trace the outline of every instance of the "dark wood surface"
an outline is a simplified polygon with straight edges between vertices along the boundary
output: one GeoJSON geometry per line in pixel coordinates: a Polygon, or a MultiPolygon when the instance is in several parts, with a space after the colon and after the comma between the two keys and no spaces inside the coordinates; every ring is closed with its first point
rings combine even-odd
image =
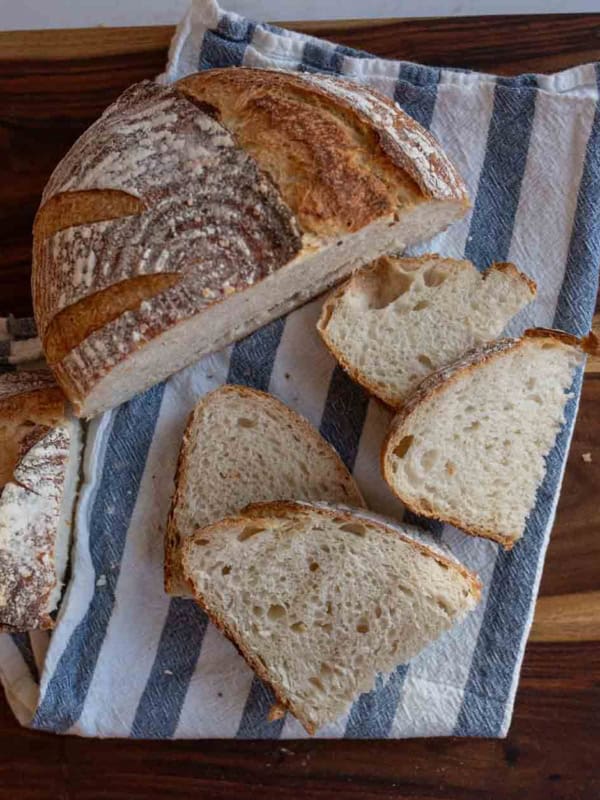
{"type": "MultiPolygon", "coordinates": [[[[527,649],[511,732],[505,741],[440,739],[389,742],[314,741],[283,743],[220,741],[177,742],[98,741],[48,735],[21,729],[0,697],[0,800],[76,799],[81,800],[140,800],[148,798],[297,798],[301,800],[411,798],[590,800],[600,797],[600,441],[600,358],[588,365],[580,411],[532,633],[527,649]],[[584,462],[583,453],[592,453],[592,463],[584,462]]],[[[0,313],[26,314],[30,309],[29,276],[32,219],[49,172],[77,136],[128,84],[161,71],[172,28],[152,28],[0,33],[0,313]]],[[[298,24],[294,27],[385,56],[513,74],[524,71],[549,71],[600,58],[600,15],[572,15],[298,24]]]]}

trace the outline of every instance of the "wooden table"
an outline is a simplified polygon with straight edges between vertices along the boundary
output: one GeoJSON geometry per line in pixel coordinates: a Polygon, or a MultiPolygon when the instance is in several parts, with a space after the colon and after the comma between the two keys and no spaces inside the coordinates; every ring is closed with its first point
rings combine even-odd
{"type": "MultiPolygon", "coordinates": [[[[311,741],[295,743],[222,741],[176,742],[100,741],[45,735],[18,727],[4,701],[0,699],[0,798],[10,800],[73,798],[77,800],[171,798],[291,798],[300,800],[416,798],[592,800],[600,794],[600,361],[588,365],[582,401],[531,638],[528,644],[512,728],[507,740],[311,741]],[[581,457],[591,452],[591,464],[581,457]]],[[[130,83],[157,74],[164,64],[172,28],[137,28],[0,34],[0,314],[30,312],[29,271],[32,220],[42,188],[53,166],[83,129],[130,83]]],[[[600,58],[600,15],[567,15],[334,23],[289,24],[297,28],[385,56],[412,59],[437,65],[470,67],[510,74],[526,71],[549,71],[600,58]]]]}

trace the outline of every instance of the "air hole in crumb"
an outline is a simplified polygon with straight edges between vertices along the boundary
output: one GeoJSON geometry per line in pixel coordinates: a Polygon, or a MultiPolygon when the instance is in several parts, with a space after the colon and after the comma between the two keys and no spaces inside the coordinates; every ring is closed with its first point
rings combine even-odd
{"type": "Polygon", "coordinates": [[[385,259],[376,262],[375,268],[367,271],[363,276],[361,282],[361,293],[355,300],[364,307],[365,301],[368,309],[379,310],[388,306],[410,290],[414,277],[396,269],[385,259]]]}
{"type": "Polygon", "coordinates": [[[330,553],[330,549],[328,545],[324,544],[320,546],[321,551],[325,553],[330,553]]]}
{"type": "Polygon", "coordinates": [[[264,612],[264,610],[261,606],[256,605],[252,608],[253,612],[256,616],[262,616],[264,612]]]}
{"type": "Polygon", "coordinates": [[[392,642],[391,647],[391,651],[392,653],[396,653],[398,651],[399,647],[399,642],[400,641],[396,640],[392,642]]]}
{"type": "Polygon", "coordinates": [[[307,630],[307,627],[305,623],[300,621],[301,622],[296,622],[291,625],[290,628],[293,631],[298,633],[303,632],[307,630]]]}
{"type": "Polygon", "coordinates": [[[270,620],[275,621],[282,619],[286,615],[286,610],[284,606],[276,604],[272,604],[268,610],[267,615],[270,620]]]}
{"type": "Polygon", "coordinates": [[[326,613],[329,615],[333,614],[332,613],[332,605],[331,601],[327,601],[326,606],[326,613]]]}
{"type": "Polygon", "coordinates": [[[447,602],[442,598],[437,597],[439,598],[435,598],[436,605],[446,614],[450,614],[451,610],[447,602]]]}
{"type": "Polygon", "coordinates": [[[536,385],[536,381],[535,377],[530,377],[526,383],[526,387],[528,390],[532,390],[535,386],[536,385]]]}
{"type": "Polygon", "coordinates": [[[369,627],[368,623],[363,620],[358,623],[356,627],[357,632],[361,633],[362,634],[368,633],[369,629],[369,627]]]}
{"type": "Polygon", "coordinates": [[[418,311],[426,309],[429,305],[429,304],[426,300],[421,300],[414,306],[412,310],[414,311],[418,311]]]}
{"type": "Polygon", "coordinates": [[[426,451],[423,455],[421,459],[421,463],[422,467],[426,470],[431,470],[435,465],[439,457],[439,450],[431,449],[426,451]]]}
{"type": "Polygon", "coordinates": [[[376,618],[380,618],[382,615],[382,610],[380,606],[377,606],[375,609],[375,614],[376,618]]]}
{"type": "Polygon", "coordinates": [[[195,541],[195,544],[199,545],[204,546],[209,544],[209,541],[206,539],[199,539],[195,541]]]}
{"type": "Polygon", "coordinates": [[[325,632],[330,633],[332,632],[333,627],[331,623],[318,623],[319,627],[323,629],[325,632]]]}
{"type": "Polygon", "coordinates": [[[320,671],[321,675],[326,676],[327,676],[331,675],[333,671],[330,665],[324,662],[320,664],[320,671]]]}
{"type": "Polygon", "coordinates": [[[418,360],[421,364],[429,369],[433,370],[435,368],[434,367],[433,363],[429,357],[423,354],[418,355],[418,360]]]}
{"type": "Polygon", "coordinates": [[[475,430],[479,428],[481,424],[478,420],[473,420],[465,429],[465,431],[475,430]]]}
{"type": "Polygon", "coordinates": [[[248,419],[250,418],[241,417],[237,419],[237,426],[244,428],[251,428],[255,427],[257,423],[256,420],[248,419]]]}
{"type": "Polygon", "coordinates": [[[257,534],[265,531],[266,529],[264,526],[256,524],[249,524],[242,529],[238,535],[238,541],[242,542],[248,539],[257,534]]]}
{"type": "Polygon", "coordinates": [[[308,681],[314,686],[321,692],[325,692],[325,688],[324,688],[323,684],[319,678],[315,676],[311,676],[308,681]]]}
{"type": "Polygon", "coordinates": [[[542,349],[546,350],[549,349],[554,349],[558,347],[559,346],[555,343],[551,342],[547,342],[542,345],[542,349]]]}
{"type": "Polygon", "coordinates": [[[340,526],[341,531],[353,533],[361,537],[366,535],[366,529],[364,525],[360,523],[354,522],[349,522],[351,523],[346,523],[340,526]]]}
{"type": "Polygon", "coordinates": [[[536,403],[540,405],[544,404],[543,403],[543,400],[541,396],[539,394],[535,394],[531,396],[531,399],[536,403]]]}
{"type": "Polygon", "coordinates": [[[313,561],[313,562],[310,563],[309,568],[310,571],[313,572],[317,571],[319,569],[319,565],[318,563],[313,561]]]}
{"type": "Polygon", "coordinates": [[[451,476],[455,474],[456,472],[456,467],[454,463],[453,462],[448,460],[445,465],[445,470],[447,474],[451,476]]]}
{"type": "Polygon", "coordinates": [[[438,267],[432,266],[425,271],[423,278],[425,285],[429,287],[434,287],[443,283],[448,276],[446,272],[438,267]]]}
{"type": "Polygon", "coordinates": [[[228,575],[231,571],[231,567],[230,565],[226,565],[224,566],[223,566],[221,571],[222,573],[222,575],[228,575]]]}
{"type": "Polygon", "coordinates": [[[404,457],[413,443],[414,440],[414,436],[410,435],[402,438],[398,444],[393,450],[393,455],[398,458],[404,458],[404,457]]]}

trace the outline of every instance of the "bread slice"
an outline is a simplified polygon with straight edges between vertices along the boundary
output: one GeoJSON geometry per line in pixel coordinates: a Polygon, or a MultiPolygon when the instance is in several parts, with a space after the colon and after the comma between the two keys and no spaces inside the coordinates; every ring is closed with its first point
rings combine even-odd
{"type": "Polygon", "coordinates": [[[52,614],[59,602],[68,559],[72,515],[78,479],[79,451],[79,424],[68,414],[64,394],[46,372],[17,372],[0,375],[0,631],[22,631],[53,626],[52,614]]]}
{"type": "Polygon", "coordinates": [[[245,512],[197,531],[184,545],[183,569],[196,599],[217,626],[231,639],[258,675],[272,685],[279,702],[271,714],[278,717],[288,707],[310,734],[342,714],[358,694],[372,689],[375,676],[411,659],[476,605],[480,592],[479,581],[447,553],[423,543],[410,526],[385,523],[372,515],[319,504],[277,502],[253,505],[245,512]]]}
{"type": "Polygon", "coordinates": [[[230,68],[205,71],[166,87],[147,81],[131,87],[83,134],[55,170],[45,190],[34,226],[33,291],[36,320],[48,362],[79,415],[89,417],[120,403],[204,355],[242,337],[330,288],[370,259],[429,238],[463,216],[469,206],[465,185],[437,142],[391,100],[366,87],[341,78],[269,70],[230,68]]]}
{"type": "Polygon", "coordinates": [[[558,331],[532,328],[519,339],[501,339],[471,352],[456,362],[425,379],[394,420],[382,450],[382,469],[384,477],[394,493],[414,512],[449,523],[468,533],[493,539],[509,550],[522,535],[546,469],[545,460],[564,421],[564,410],[576,368],[583,362],[586,352],[597,350],[598,343],[592,333],[584,341],[558,331]]]}
{"type": "Polygon", "coordinates": [[[193,410],[183,438],[176,477],[176,487],[166,530],[165,591],[174,594],[190,595],[181,577],[181,543],[197,528],[236,512],[251,502],[294,499],[307,500],[327,500],[365,506],[359,489],[336,452],[305,419],[271,395],[242,386],[226,385],[205,396],[193,410]]]}
{"type": "Polygon", "coordinates": [[[510,318],[535,297],[536,284],[510,263],[497,263],[481,274],[471,262],[428,254],[418,258],[382,257],[358,272],[325,301],[317,327],[325,343],[351,377],[390,406],[398,408],[426,376],[457,359],[463,352],[499,336],[510,318]]]}

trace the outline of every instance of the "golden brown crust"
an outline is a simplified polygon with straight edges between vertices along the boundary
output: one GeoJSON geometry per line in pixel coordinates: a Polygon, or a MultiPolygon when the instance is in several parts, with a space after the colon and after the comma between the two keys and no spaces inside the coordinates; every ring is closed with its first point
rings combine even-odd
{"type": "MultiPolygon", "coordinates": [[[[326,298],[316,327],[326,347],[350,377],[370,394],[382,402],[386,407],[397,411],[401,409],[406,401],[399,400],[394,393],[387,391],[386,387],[372,382],[361,369],[347,359],[327,334],[327,327],[336,306],[347,292],[355,289],[360,291],[361,283],[369,272],[376,269],[382,263],[394,266],[407,262],[415,263],[416,268],[433,260],[444,262],[453,270],[476,269],[468,260],[450,259],[435,253],[428,253],[421,256],[407,258],[384,256],[355,272],[351,278],[338,287],[326,298]]],[[[492,265],[482,273],[484,280],[494,272],[502,272],[510,274],[527,285],[534,297],[537,291],[537,283],[518,269],[512,262],[499,262],[492,265]]]]}
{"type": "Polygon", "coordinates": [[[425,379],[402,407],[398,411],[383,442],[380,454],[380,468],[384,479],[392,491],[412,513],[452,525],[470,535],[491,539],[501,544],[506,550],[510,550],[520,537],[519,533],[511,537],[477,525],[466,526],[464,522],[450,515],[437,514],[429,505],[408,496],[396,488],[389,460],[390,453],[404,435],[403,427],[415,410],[425,401],[444,390],[461,377],[487,362],[498,357],[511,350],[520,349],[528,339],[544,339],[577,348],[583,353],[592,352],[597,345],[597,338],[591,333],[581,339],[565,332],[552,329],[537,328],[526,330],[520,339],[503,338],[471,350],[452,364],[437,371],[425,379]]]}
{"type": "Polygon", "coordinates": [[[468,209],[468,200],[464,184],[434,139],[389,99],[374,90],[348,80],[318,75],[259,69],[227,68],[202,72],[183,79],[175,85],[185,95],[214,106],[224,124],[234,131],[241,144],[272,177],[305,230],[320,235],[333,235],[355,231],[379,217],[393,215],[399,206],[424,198],[455,201],[468,209]]]}
{"type": "Polygon", "coordinates": [[[217,403],[227,395],[232,395],[256,401],[268,406],[276,413],[284,416],[303,438],[313,440],[325,457],[334,459],[336,472],[348,496],[348,503],[366,508],[366,504],[358,486],[337,452],[304,417],[296,412],[272,395],[250,387],[232,384],[225,384],[201,398],[190,414],[184,433],[174,480],[175,486],[165,532],[165,560],[164,565],[165,591],[169,593],[175,590],[180,571],[180,549],[182,541],[176,522],[176,509],[183,500],[185,488],[185,478],[188,466],[188,446],[192,440],[192,435],[196,422],[201,416],[209,404],[217,403]]]}
{"type": "MultiPolygon", "coordinates": [[[[248,517],[255,519],[263,519],[267,524],[270,519],[292,516],[296,518],[302,514],[320,514],[331,519],[339,519],[350,522],[354,522],[359,519],[387,534],[395,536],[427,556],[432,558],[445,567],[455,571],[469,582],[475,601],[480,599],[482,585],[478,578],[458,562],[425,545],[411,537],[409,533],[400,531],[401,524],[392,526],[381,521],[364,517],[359,513],[353,514],[347,509],[330,508],[303,502],[299,503],[291,501],[276,501],[249,505],[240,514],[230,517],[198,530],[186,542],[184,546],[187,550],[193,546],[194,540],[208,538],[212,535],[219,536],[222,530],[233,525],[244,524],[248,517]]],[[[269,713],[269,720],[279,719],[286,708],[296,717],[310,735],[314,735],[316,728],[286,696],[284,692],[271,678],[264,664],[244,645],[235,632],[220,615],[212,611],[203,595],[197,592],[191,577],[187,574],[185,578],[192,592],[194,599],[220,631],[232,642],[249,665],[264,682],[271,687],[277,700],[269,713]]]]}

